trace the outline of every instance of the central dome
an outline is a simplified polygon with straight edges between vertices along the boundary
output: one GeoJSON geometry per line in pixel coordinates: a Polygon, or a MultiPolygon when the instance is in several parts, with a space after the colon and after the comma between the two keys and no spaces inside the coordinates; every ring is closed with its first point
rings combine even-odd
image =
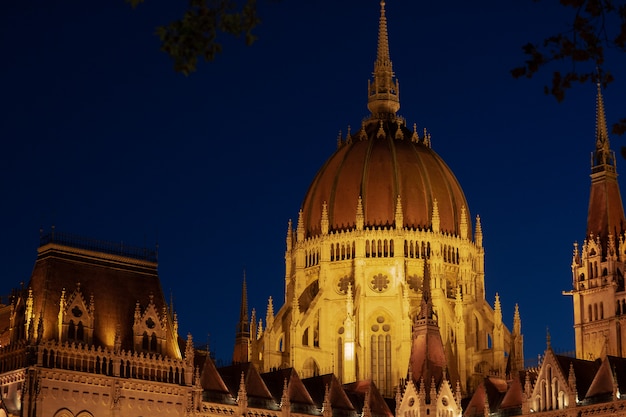
{"type": "MultiPolygon", "coordinates": [[[[465,219],[470,219],[467,203],[463,192],[454,174],[440,156],[430,148],[430,136],[426,134],[422,138],[407,128],[401,119],[392,116],[386,120],[369,120],[356,135],[347,137],[317,173],[305,197],[302,209],[302,217],[307,238],[320,235],[324,206],[326,206],[330,231],[353,229],[356,225],[359,196],[361,200],[365,227],[390,226],[428,229],[432,227],[433,209],[436,201],[440,219],[440,231],[454,235],[460,235],[461,213],[463,209],[467,210],[465,219]],[[395,224],[398,195],[401,203],[402,225],[395,224]]],[[[467,221],[470,235],[471,237],[471,222],[467,221]]]]}
{"type": "Polygon", "coordinates": [[[379,26],[377,56],[374,66],[373,80],[368,83],[368,108],[371,112],[371,117],[363,123],[358,133],[353,137],[349,132],[344,141],[340,137],[338,149],[322,167],[313,181],[304,200],[299,228],[304,227],[305,237],[314,237],[327,232],[366,227],[392,227],[399,229],[405,227],[442,232],[466,238],[471,237],[471,224],[465,196],[456,178],[448,166],[430,147],[430,135],[425,133],[421,139],[414,128],[412,133],[406,126],[404,119],[396,115],[400,107],[399,94],[399,83],[395,76],[390,58],[384,0],[382,0],[379,26]]]}

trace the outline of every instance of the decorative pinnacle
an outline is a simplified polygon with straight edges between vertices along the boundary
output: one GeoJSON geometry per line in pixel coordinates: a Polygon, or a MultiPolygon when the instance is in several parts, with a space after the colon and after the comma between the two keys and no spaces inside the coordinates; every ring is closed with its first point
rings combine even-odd
{"type": "Polygon", "coordinates": [[[237,336],[248,337],[250,331],[248,317],[247,291],[246,273],[244,269],[243,274],[242,291],[241,295],[240,314],[239,321],[237,329],[237,336]]]}
{"type": "Polygon", "coordinates": [[[377,58],[374,65],[374,78],[373,83],[368,82],[368,108],[376,119],[396,114],[400,107],[399,98],[399,85],[398,81],[394,79],[394,75],[390,58],[386,16],[385,15],[385,1],[380,1],[381,9],[379,23],[377,58]]]}

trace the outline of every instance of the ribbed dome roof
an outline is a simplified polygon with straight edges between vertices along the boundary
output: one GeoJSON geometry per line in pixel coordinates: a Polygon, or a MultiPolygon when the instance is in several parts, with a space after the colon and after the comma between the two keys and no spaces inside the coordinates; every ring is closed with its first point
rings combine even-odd
{"type": "Polygon", "coordinates": [[[466,200],[461,188],[453,173],[445,163],[430,147],[430,136],[425,134],[423,138],[406,128],[404,120],[396,115],[400,107],[399,94],[399,84],[395,77],[389,51],[385,4],[382,0],[379,24],[377,58],[374,64],[374,78],[368,85],[368,108],[372,114],[356,135],[347,137],[320,170],[309,188],[302,207],[302,219],[306,237],[319,235],[322,231],[323,206],[327,206],[329,231],[351,229],[357,226],[357,209],[360,196],[362,200],[363,227],[390,226],[428,229],[432,227],[433,208],[437,205],[440,218],[438,230],[456,235],[463,235],[460,231],[462,212],[465,207],[468,234],[462,237],[471,237],[471,223],[466,200]],[[402,207],[402,225],[395,225],[398,196],[402,207]]]}
{"type": "Polygon", "coordinates": [[[358,200],[361,196],[365,227],[375,226],[394,225],[397,200],[399,194],[401,201],[404,226],[426,229],[431,227],[434,201],[436,200],[440,217],[440,231],[460,235],[461,211],[465,206],[468,223],[469,237],[471,233],[470,215],[464,194],[454,174],[438,154],[427,145],[429,138],[419,138],[402,124],[391,120],[382,122],[371,120],[354,136],[341,144],[316,175],[304,199],[302,213],[306,236],[320,235],[323,206],[326,202],[330,230],[352,229],[356,224],[358,200]],[[379,134],[382,125],[384,135],[379,134]]]}

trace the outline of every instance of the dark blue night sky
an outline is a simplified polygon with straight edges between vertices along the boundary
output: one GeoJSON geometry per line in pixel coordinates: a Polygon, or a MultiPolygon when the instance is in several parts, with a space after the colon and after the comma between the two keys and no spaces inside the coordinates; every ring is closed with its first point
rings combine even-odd
{"type": "MultiPolygon", "coordinates": [[[[159,246],[159,269],[166,298],[172,296],[183,336],[190,331],[199,345],[209,340],[216,357],[228,360],[232,352],[243,271],[247,274],[250,304],[264,317],[267,297],[283,302],[285,236],[289,219],[295,219],[311,179],[335,149],[337,133],[358,125],[367,114],[366,89],[375,59],[379,5],[377,0],[345,0],[333,2],[310,0],[260,1],[259,41],[249,48],[240,40],[226,40],[223,54],[188,77],[173,72],[171,59],[160,51],[154,28],[175,18],[182,8],[166,0],[150,0],[134,10],[121,0],[5,1],[0,6],[1,91],[0,96],[0,217],[0,294],[28,281],[36,255],[40,227],[141,246],[159,246]]],[[[487,0],[483,1],[416,2],[388,0],[387,11],[391,56],[400,85],[401,115],[432,134],[432,145],[453,170],[465,191],[472,217],[481,216],[486,254],[486,295],[491,304],[499,291],[506,323],[511,326],[515,302],[520,304],[526,359],[536,358],[545,348],[546,327],[550,329],[554,349],[565,352],[574,348],[571,300],[560,293],[571,288],[571,258],[574,241],[584,240],[590,178],[590,153],[594,148],[595,86],[576,87],[561,105],[541,91],[553,67],[536,80],[513,80],[509,71],[524,61],[521,46],[565,28],[569,17],[553,2],[487,0]]],[[[625,116],[626,58],[617,56],[609,61],[618,80],[603,93],[609,122],[625,116]]],[[[612,148],[618,152],[625,139],[612,136],[612,148]]],[[[620,157],[617,171],[626,171],[620,157]]]]}

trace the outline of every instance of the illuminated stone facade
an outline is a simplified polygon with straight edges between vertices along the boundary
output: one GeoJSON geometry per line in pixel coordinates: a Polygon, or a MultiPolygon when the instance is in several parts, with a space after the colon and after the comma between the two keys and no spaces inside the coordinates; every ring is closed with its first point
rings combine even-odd
{"type": "Polygon", "coordinates": [[[626,294],[624,280],[624,274],[626,270],[626,245],[624,232],[626,227],[626,221],[617,178],[615,154],[610,148],[606,124],[602,94],[598,85],[597,103],[596,148],[592,154],[591,183],[588,217],[587,235],[582,245],[575,244],[572,263],[574,322],[576,345],[576,356],[581,359],[599,359],[603,354],[624,357],[626,353],[626,294]]]}
{"type": "Polygon", "coordinates": [[[409,128],[399,114],[399,85],[391,68],[384,0],[381,4],[378,51],[373,80],[368,87],[368,106],[371,114],[356,131],[339,138],[337,150],[322,167],[307,192],[295,227],[290,223],[287,234],[285,260],[285,304],[276,312],[270,298],[264,322],[248,316],[245,277],[232,365],[218,369],[208,353],[194,349],[192,338],[180,339],[176,315],[166,303],[159,282],[155,254],[54,233],[43,236],[29,285],[14,292],[10,303],[0,306],[0,368],[0,416],[56,417],[229,416],[256,417],[473,417],[523,415],[569,416],[596,415],[626,415],[626,361],[623,357],[622,317],[626,317],[624,212],[617,182],[614,155],[609,146],[601,94],[598,88],[596,149],[593,156],[587,237],[581,248],[575,246],[572,270],[577,359],[555,354],[549,344],[538,368],[524,369],[520,313],[516,305],[511,331],[504,326],[498,294],[492,307],[485,299],[484,256],[480,218],[473,224],[463,191],[450,169],[431,148],[431,135],[409,128]]]}
{"type": "Polygon", "coordinates": [[[451,170],[432,149],[430,133],[417,134],[416,126],[408,129],[405,119],[396,113],[400,106],[398,86],[389,55],[386,19],[383,2],[379,27],[378,54],[374,67],[374,78],[368,87],[368,107],[371,113],[358,130],[338,139],[338,149],[321,168],[306,194],[295,229],[290,222],[286,242],[285,304],[274,316],[272,304],[266,315],[265,330],[250,332],[261,336],[251,346],[251,358],[263,371],[292,366],[306,376],[334,372],[343,383],[370,378],[385,395],[392,396],[399,381],[406,376],[411,347],[411,328],[424,292],[422,285],[425,263],[429,263],[431,272],[430,290],[448,360],[448,371],[452,378],[460,381],[462,392],[470,390],[487,374],[504,374],[509,354],[514,368],[523,368],[523,351],[520,327],[512,333],[503,325],[500,305],[497,295],[493,307],[485,300],[483,236],[479,217],[474,227],[463,191],[451,170]]]}
{"type": "Polygon", "coordinates": [[[2,309],[8,311],[7,329],[2,336],[3,345],[0,349],[0,388],[2,392],[1,414],[42,417],[172,415],[184,415],[191,399],[194,364],[194,352],[191,339],[179,346],[176,316],[167,307],[160,287],[155,254],[146,250],[138,251],[53,232],[43,237],[28,287],[14,292],[11,304],[2,309]]]}

